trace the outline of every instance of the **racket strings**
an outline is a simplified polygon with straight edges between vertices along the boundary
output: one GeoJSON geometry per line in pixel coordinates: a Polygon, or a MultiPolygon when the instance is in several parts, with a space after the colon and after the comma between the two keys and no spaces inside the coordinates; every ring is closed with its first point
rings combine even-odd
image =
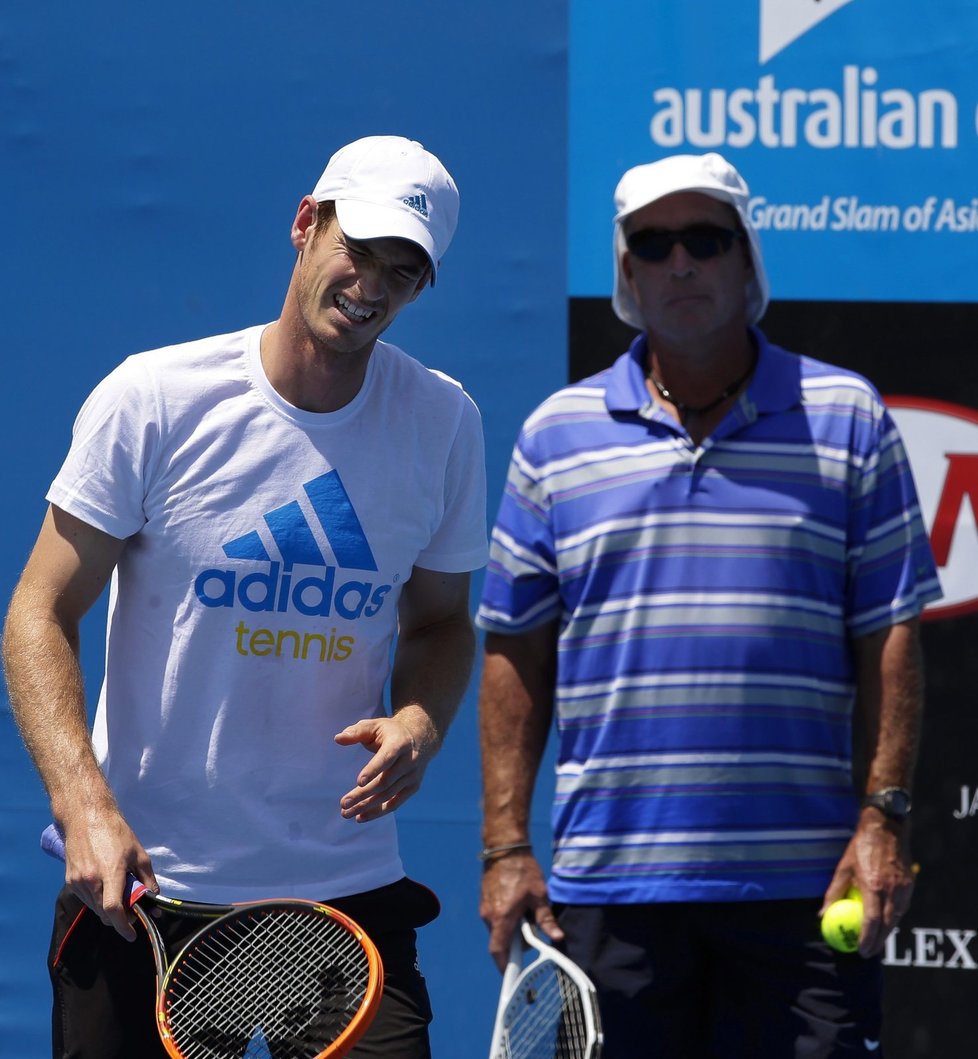
{"type": "Polygon", "coordinates": [[[228,1056],[272,1056],[276,1059],[312,1059],[347,1028],[364,1001],[370,977],[369,960],[358,937],[323,911],[277,908],[273,906],[242,910],[220,922],[186,948],[166,981],[162,1022],[184,1059],[224,1059],[228,1056]]]}
{"type": "Polygon", "coordinates": [[[502,1050],[497,1059],[579,1059],[587,1054],[590,1041],[589,1028],[580,991],[568,974],[551,962],[545,961],[531,971],[510,1003],[505,1014],[502,1050]]]}

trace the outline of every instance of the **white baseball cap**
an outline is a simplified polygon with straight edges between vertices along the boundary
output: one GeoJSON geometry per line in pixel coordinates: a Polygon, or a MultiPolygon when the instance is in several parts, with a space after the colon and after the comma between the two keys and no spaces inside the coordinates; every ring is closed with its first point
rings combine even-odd
{"type": "Polygon", "coordinates": [[[432,285],[442,257],[449,245],[456,229],[459,207],[459,195],[453,179],[439,160],[418,142],[396,136],[372,136],[359,139],[337,151],[330,159],[311,195],[318,201],[335,201],[337,219],[343,232],[351,238],[361,240],[390,237],[406,239],[421,247],[430,260],[432,285]]]}
{"type": "Polygon", "coordinates": [[[680,192],[699,192],[727,203],[735,209],[748,240],[754,271],[746,286],[748,324],[757,323],[763,315],[769,301],[770,291],[761,253],[759,236],[751,221],[748,210],[749,190],[746,183],[734,167],[716,152],[702,155],[676,155],[629,169],[622,177],[615,191],[614,246],[615,279],[612,306],[617,316],[626,323],[641,330],[646,325],[621,269],[622,256],[626,250],[623,221],[632,213],[669,195],[680,192]]]}

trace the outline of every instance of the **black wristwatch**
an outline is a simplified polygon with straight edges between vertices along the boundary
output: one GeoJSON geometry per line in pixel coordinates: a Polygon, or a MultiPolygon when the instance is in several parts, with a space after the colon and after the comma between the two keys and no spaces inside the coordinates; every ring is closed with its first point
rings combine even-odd
{"type": "Polygon", "coordinates": [[[909,791],[900,787],[887,787],[869,794],[864,797],[861,803],[862,807],[875,807],[891,820],[902,821],[909,817],[912,807],[912,800],[909,791]]]}

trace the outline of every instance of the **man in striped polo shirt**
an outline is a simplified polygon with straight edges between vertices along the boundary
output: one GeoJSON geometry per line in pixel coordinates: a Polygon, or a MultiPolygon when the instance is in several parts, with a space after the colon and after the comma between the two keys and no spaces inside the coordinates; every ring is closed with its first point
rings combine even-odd
{"type": "Polygon", "coordinates": [[[756,327],[768,301],[768,286],[744,180],[722,157],[680,155],[627,171],[616,189],[615,313],[642,333],[610,369],[555,393],[529,416],[515,446],[477,622],[487,633],[480,709],[484,775],[484,879],[480,912],[490,928],[490,951],[501,966],[518,918],[527,913],[589,973],[598,988],[605,1026],[605,1059],[645,1056],[747,1059],[880,1053],[880,952],[910,900],[909,798],[923,695],[917,617],[940,591],[902,442],[873,385],[851,372],[779,349],[756,327]],[[552,871],[546,880],[527,838],[532,790],[554,713],[558,732],[552,871]],[[820,940],[818,913],[854,885],[863,892],[864,919],[858,955],[838,955],[820,940]],[[866,760],[854,780],[853,732],[866,760]]]}

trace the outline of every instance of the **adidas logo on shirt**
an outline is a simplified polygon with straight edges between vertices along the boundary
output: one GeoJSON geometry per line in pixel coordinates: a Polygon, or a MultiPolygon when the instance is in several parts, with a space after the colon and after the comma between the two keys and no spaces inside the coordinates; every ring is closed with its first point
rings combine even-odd
{"type": "MultiPolygon", "coordinates": [[[[377,565],[355,510],[337,471],[333,470],[304,484],[303,488],[336,559],[340,567],[376,571],[377,565]]],[[[263,516],[287,571],[296,564],[326,566],[327,562],[298,501],[292,501],[263,516]]],[[[227,558],[264,561],[272,559],[256,530],[225,544],[223,549],[227,558]]]]}
{"type": "Polygon", "coordinates": [[[351,620],[377,615],[393,585],[376,583],[370,576],[379,570],[357,514],[335,469],[302,485],[309,505],[338,566],[331,566],[298,499],[277,507],[263,516],[280,559],[274,559],[257,529],[222,545],[227,559],[263,564],[263,569],[212,568],[202,571],[195,580],[195,592],[200,603],[209,608],[243,608],[251,612],[294,611],[308,616],[345,618],[351,620]],[[366,578],[342,582],[337,575],[340,569],[366,572],[366,578]],[[295,567],[320,568],[303,576],[296,575],[295,567]]]}
{"type": "Polygon", "coordinates": [[[402,201],[411,208],[426,218],[428,217],[428,211],[426,198],[425,194],[422,193],[417,195],[407,196],[402,201]]]}

